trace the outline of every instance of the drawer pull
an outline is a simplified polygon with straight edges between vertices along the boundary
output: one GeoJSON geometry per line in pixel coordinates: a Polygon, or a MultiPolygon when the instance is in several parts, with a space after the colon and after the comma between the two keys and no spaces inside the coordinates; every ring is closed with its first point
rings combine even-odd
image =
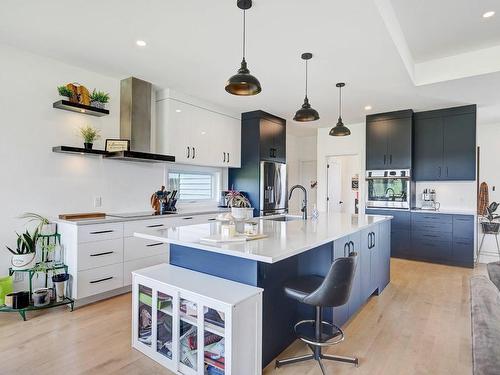
{"type": "Polygon", "coordinates": [[[455,243],[457,244],[469,246],[470,246],[474,245],[470,242],[456,241],[455,243]]]}
{"type": "Polygon", "coordinates": [[[146,246],[149,247],[151,247],[163,245],[164,244],[160,242],[160,243],[147,244],[146,246]]]}
{"type": "Polygon", "coordinates": [[[111,276],[109,277],[108,277],[101,279],[91,281],[88,283],[93,284],[98,283],[106,281],[113,279],[113,277],[111,276]]]}
{"type": "Polygon", "coordinates": [[[147,228],[152,228],[161,227],[165,225],[163,224],[155,224],[153,225],[148,225],[147,228]]]}
{"type": "Polygon", "coordinates": [[[436,235],[432,235],[424,234],[423,237],[436,238],[440,238],[440,236],[436,235]]]}
{"type": "Polygon", "coordinates": [[[107,255],[114,253],[114,251],[110,251],[106,252],[98,253],[94,254],[90,254],[90,257],[96,257],[100,256],[107,255]]]}
{"type": "Polygon", "coordinates": [[[99,231],[91,232],[89,233],[93,235],[98,234],[102,234],[111,233],[115,231],[113,230],[102,230],[104,231],[99,231]]]}
{"type": "Polygon", "coordinates": [[[194,218],[192,217],[185,217],[181,219],[185,220],[189,220],[194,218]]]}
{"type": "Polygon", "coordinates": [[[214,221],[217,219],[215,218],[212,218],[208,219],[208,221],[214,221]]]}

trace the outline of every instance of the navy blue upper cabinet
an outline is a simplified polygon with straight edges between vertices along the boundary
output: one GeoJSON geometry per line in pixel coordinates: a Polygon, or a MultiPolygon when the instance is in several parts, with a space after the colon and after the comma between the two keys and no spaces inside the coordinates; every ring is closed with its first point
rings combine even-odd
{"type": "Polygon", "coordinates": [[[280,119],[270,119],[266,117],[262,117],[259,124],[260,134],[260,156],[261,160],[284,162],[286,161],[286,129],[285,122],[280,119]]]}
{"type": "Polygon", "coordinates": [[[407,169],[411,168],[412,160],[411,154],[412,138],[413,110],[404,110],[380,114],[370,115],[366,117],[366,169],[372,170],[381,169],[407,169]]]}
{"type": "Polygon", "coordinates": [[[454,180],[475,180],[476,176],[476,105],[415,113],[413,171],[414,180],[419,181],[454,180]]]}

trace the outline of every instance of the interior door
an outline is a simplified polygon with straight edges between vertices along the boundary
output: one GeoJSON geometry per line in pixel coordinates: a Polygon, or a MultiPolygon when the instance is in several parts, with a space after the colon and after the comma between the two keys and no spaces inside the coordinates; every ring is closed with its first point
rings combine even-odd
{"type": "Polygon", "coordinates": [[[337,213],[342,212],[343,205],[342,196],[342,165],[341,161],[334,158],[329,158],[327,166],[327,201],[328,211],[332,213],[337,213]]]}

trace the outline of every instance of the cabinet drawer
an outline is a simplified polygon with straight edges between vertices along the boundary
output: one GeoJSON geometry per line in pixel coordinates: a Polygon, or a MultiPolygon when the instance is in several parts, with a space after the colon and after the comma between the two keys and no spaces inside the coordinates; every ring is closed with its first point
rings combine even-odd
{"type": "Polygon", "coordinates": [[[453,215],[427,214],[419,214],[412,213],[412,230],[421,231],[436,231],[441,232],[452,233],[453,229],[453,215]]]}
{"type": "Polygon", "coordinates": [[[78,272],[78,285],[77,298],[79,299],[119,288],[123,286],[123,263],[121,263],[78,272]]]}
{"type": "Polygon", "coordinates": [[[124,286],[130,285],[132,281],[132,277],[131,272],[144,268],[156,265],[163,263],[168,263],[168,253],[163,254],[145,258],[128,261],[124,262],[124,273],[123,277],[124,281],[124,286]]]}
{"type": "Polygon", "coordinates": [[[128,237],[124,239],[124,261],[128,261],[162,254],[167,254],[169,248],[168,244],[156,241],[146,240],[141,238],[135,237],[128,237]]]}
{"type": "Polygon", "coordinates": [[[464,215],[453,215],[453,232],[455,237],[468,238],[474,238],[474,227],[475,223],[474,220],[474,216],[464,215]]]}
{"type": "Polygon", "coordinates": [[[212,213],[214,214],[193,215],[180,217],[179,216],[177,224],[178,226],[189,225],[206,223],[214,221],[216,221],[217,213],[212,213]]]}
{"type": "Polygon", "coordinates": [[[409,230],[391,230],[391,254],[395,256],[400,256],[408,254],[411,250],[411,235],[409,230]]]}
{"type": "Polygon", "coordinates": [[[110,224],[83,225],[78,227],[78,242],[82,243],[94,241],[100,241],[119,238],[123,238],[123,223],[108,223],[110,224]]]}
{"type": "Polygon", "coordinates": [[[123,239],[116,239],[101,241],[96,241],[84,243],[78,246],[78,271],[100,267],[123,262],[123,239]]]}
{"type": "Polygon", "coordinates": [[[450,232],[435,232],[427,230],[412,230],[412,241],[427,241],[442,242],[446,242],[451,244],[452,240],[452,233],[450,232]]]}
{"type": "Polygon", "coordinates": [[[438,259],[443,260],[450,259],[452,254],[452,248],[451,241],[440,240],[436,239],[434,240],[430,238],[428,239],[419,238],[412,241],[412,255],[426,259],[438,259]]]}
{"type": "Polygon", "coordinates": [[[455,238],[453,242],[453,259],[468,261],[473,260],[474,254],[474,244],[473,239],[465,239],[455,238]]]}
{"type": "Polygon", "coordinates": [[[166,228],[178,225],[179,221],[179,218],[164,218],[160,219],[143,220],[124,222],[124,237],[132,237],[135,232],[147,231],[150,230],[166,228]]]}

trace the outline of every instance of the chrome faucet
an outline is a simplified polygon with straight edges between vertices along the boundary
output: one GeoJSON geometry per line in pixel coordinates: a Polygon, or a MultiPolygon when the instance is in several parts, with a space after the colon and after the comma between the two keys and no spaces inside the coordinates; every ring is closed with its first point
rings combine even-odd
{"type": "Polygon", "coordinates": [[[304,198],[302,202],[302,206],[301,210],[302,214],[302,218],[305,220],[307,220],[307,192],[303,185],[295,185],[290,189],[289,198],[290,199],[291,199],[293,191],[298,188],[302,190],[304,194],[304,198]]]}

